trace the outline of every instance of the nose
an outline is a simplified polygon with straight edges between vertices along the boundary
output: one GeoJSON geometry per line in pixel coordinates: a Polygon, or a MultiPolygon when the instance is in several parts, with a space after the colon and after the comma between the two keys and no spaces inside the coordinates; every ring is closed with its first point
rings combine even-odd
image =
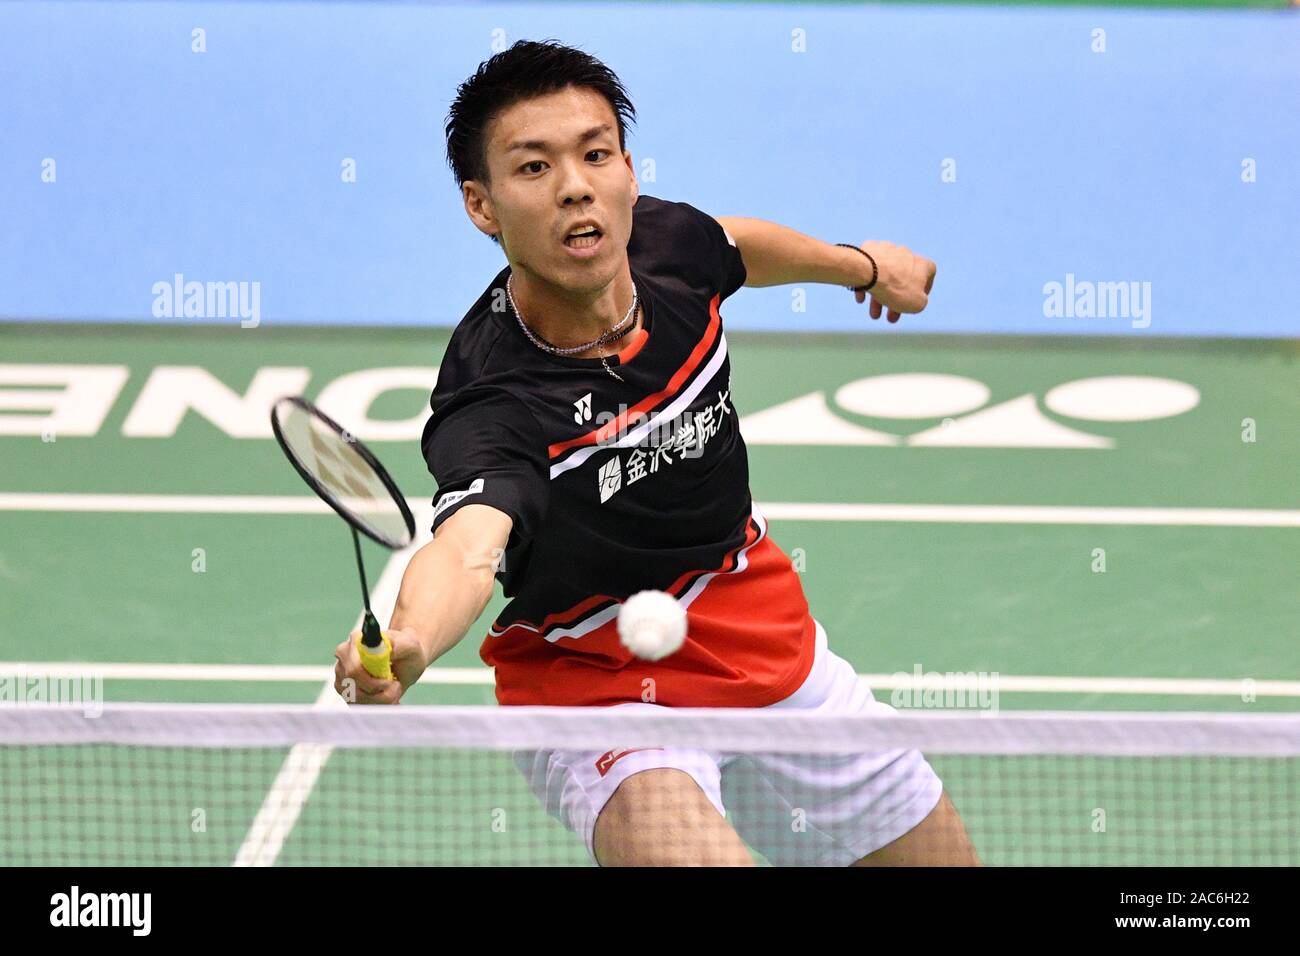
{"type": "Polygon", "coordinates": [[[563,164],[563,172],[560,183],[559,198],[565,207],[575,204],[586,203],[593,201],[593,193],[587,173],[587,167],[581,163],[576,164],[570,162],[563,164]]]}

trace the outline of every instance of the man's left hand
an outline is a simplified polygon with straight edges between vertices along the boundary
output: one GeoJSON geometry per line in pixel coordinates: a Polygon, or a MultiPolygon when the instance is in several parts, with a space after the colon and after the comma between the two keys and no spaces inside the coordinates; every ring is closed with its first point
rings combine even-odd
{"type": "MultiPolygon", "coordinates": [[[[903,313],[914,314],[924,310],[938,269],[932,260],[915,254],[908,248],[888,242],[870,240],[862,243],[861,248],[875,260],[877,268],[877,281],[869,293],[855,291],[855,298],[859,304],[871,297],[870,314],[873,319],[879,319],[884,312],[889,322],[896,323],[903,313]]],[[[855,253],[866,273],[860,284],[870,281],[870,265],[865,258],[855,253]]]]}

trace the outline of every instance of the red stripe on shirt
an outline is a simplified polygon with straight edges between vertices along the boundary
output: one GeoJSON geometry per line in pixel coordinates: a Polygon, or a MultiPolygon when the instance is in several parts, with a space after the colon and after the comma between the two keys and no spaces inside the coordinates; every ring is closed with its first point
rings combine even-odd
{"type": "Polygon", "coordinates": [[[648,339],[650,333],[644,328],[640,328],[633,338],[630,344],[617,354],[620,363],[626,363],[638,354],[648,339]]]}
{"type": "Polygon", "coordinates": [[[703,336],[682,365],[673,375],[663,390],[647,396],[615,419],[584,435],[550,445],[548,449],[549,457],[553,459],[572,449],[606,441],[628,428],[628,423],[647,416],[650,411],[678,393],[702,363],[716,341],[721,322],[719,311],[720,297],[714,294],[709,306],[711,318],[703,336]]]}

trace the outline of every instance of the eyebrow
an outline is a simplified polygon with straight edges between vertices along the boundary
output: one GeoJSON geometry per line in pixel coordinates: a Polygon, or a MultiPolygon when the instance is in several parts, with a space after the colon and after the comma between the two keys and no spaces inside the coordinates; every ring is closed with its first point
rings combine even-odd
{"type": "MultiPolygon", "coordinates": [[[[542,140],[531,140],[512,143],[505,152],[511,153],[517,151],[532,150],[545,152],[551,149],[551,144],[542,140]]],[[[576,140],[577,144],[582,144],[598,138],[611,132],[612,128],[607,124],[602,124],[586,131],[576,140]]]]}

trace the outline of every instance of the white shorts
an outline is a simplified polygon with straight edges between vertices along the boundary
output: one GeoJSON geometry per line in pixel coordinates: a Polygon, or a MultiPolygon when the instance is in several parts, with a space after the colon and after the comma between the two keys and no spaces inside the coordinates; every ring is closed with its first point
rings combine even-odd
{"type": "MultiPolygon", "coordinates": [[[[561,750],[518,753],[515,761],[546,810],[583,839],[594,860],[593,837],[597,816],[622,782],[640,771],[670,767],[688,773],[744,840],[774,865],[847,865],[892,842],[918,825],[938,803],[943,789],[940,780],[918,750],[903,750],[851,755],[729,754],[685,748],[609,752],[561,750]]],[[[890,713],[895,709],[875,699],[850,664],[830,651],[823,627],[817,622],[815,659],[808,677],[795,693],[770,707],[845,713],[890,713]]],[[[661,705],[629,702],[618,707],[649,708],[661,705]]]]}

